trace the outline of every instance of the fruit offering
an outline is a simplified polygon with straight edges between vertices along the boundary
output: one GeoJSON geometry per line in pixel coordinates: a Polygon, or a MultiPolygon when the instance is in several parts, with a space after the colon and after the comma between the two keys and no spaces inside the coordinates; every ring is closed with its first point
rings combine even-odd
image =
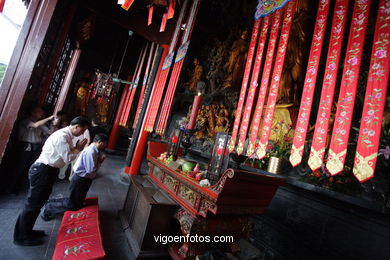
{"type": "Polygon", "coordinates": [[[198,172],[197,174],[196,172],[195,179],[197,180],[201,180],[203,176],[203,172],[198,172]]]}
{"type": "Polygon", "coordinates": [[[174,160],[174,159],[173,155],[168,155],[168,152],[163,152],[165,153],[160,153],[162,154],[158,157],[158,161],[159,160],[165,163],[168,163],[174,160]]]}
{"type": "Polygon", "coordinates": [[[196,174],[200,171],[200,167],[198,162],[193,170],[194,173],[196,174]]]}

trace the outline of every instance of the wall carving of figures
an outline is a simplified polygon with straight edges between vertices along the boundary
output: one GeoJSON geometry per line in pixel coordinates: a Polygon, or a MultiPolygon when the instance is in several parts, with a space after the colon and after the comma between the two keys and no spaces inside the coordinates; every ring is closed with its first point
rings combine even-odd
{"type": "Polygon", "coordinates": [[[213,92],[218,89],[218,87],[222,85],[225,74],[223,68],[223,67],[227,58],[228,52],[228,41],[215,41],[215,43],[214,47],[211,51],[207,61],[208,61],[209,67],[208,74],[207,72],[206,79],[208,80],[210,88],[210,92],[213,92]]]}

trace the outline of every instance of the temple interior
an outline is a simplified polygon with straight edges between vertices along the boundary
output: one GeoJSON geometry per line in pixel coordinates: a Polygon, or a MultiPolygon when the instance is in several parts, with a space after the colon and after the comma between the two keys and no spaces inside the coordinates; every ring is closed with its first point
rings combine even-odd
{"type": "Polygon", "coordinates": [[[7,61],[0,52],[0,191],[0,249],[0,259],[267,259],[389,259],[390,234],[390,97],[389,88],[390,0],[226,0],[121,0],[115,1],[37,0],[0,0],[0,49],[6,46],[7,24],[18,36],[7,61]],[[75,173],[91,183],[82,208],[69,207],[49,220],[43,216],[50,200],[72,197],[77,178],[70,177],[75,173]],[[93,158],[94,169],[82,176],[74,165],[87,164],[82,158],[90,147],[95,147],[100,157],[93,158]],[[37,220],[21,240],[17,232],[24,215],[33,205],[37,220]],[[34,173],[49,178],[45,170],[37,170],[37,163],[59,175],[37,188],[34,173]],[[40,206],[34,205],[34,189],[50,191],[40,206]],[[69,139],[48,148],[57,133],[70,130],[69,139]],[[94,216],[78,223],[70,218],[88,213],[94,216]],[[17,7],[14,1],[21,4],[25,18],[14,16],[17,7]],[[74,124],[84,129],[82,134],[72,129],[75,118],[81,119],[74,124]],[[47,236],[34,238],[35,230],[41,231],[47,236]],[[81,147],[82,136],[88,145],[81,147]],[[199,237],[207,241],[189,241],[199,237]]]}

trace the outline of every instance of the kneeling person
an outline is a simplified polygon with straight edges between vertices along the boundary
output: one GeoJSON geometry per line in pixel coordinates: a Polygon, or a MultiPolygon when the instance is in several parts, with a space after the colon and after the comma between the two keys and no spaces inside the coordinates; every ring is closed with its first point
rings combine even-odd
{"type": "Polygon", "coordinates": [[[106,134],[97,134],[94,138],[92,143],[80,153],[80,155],[77,159],[73,168],[74,174],[71,180],[70,187],[70,197],[66,198],[49,200],[46,204],[42,216],[42,217],[46,222],[54,218],[56,214],[61,214],[68,210],[77,210],[82,208],[85,198],[93,180],[96,176],[97,171],[101,165],[105,158],[102,152],[107,146],[108,138],[106,134]]]}

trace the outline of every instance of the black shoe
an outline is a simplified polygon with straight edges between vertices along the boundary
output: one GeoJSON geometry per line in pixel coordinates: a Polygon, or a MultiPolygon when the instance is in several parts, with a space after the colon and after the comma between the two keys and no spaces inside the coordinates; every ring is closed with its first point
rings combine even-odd
{"type": "Polygon", "coordinates": [[[43,220],[47,222],[48,221],[55,219],[55,218],[56,217],[49,214],[45,214],[44,212],[40,215],[43,220]]]}
{"type": "Polygon", "coordinates": [[[30,238],[22,239],[20,240],[14,239],[14,244],[21,246],[35,246],[43,244],[43,242],[40,238],[32,237],[30,238]]]}
{"type": "Polygon", "coordinates": [[[34,237],[38,238],[46,236],[45,232],[42,230],[32,230],[31,235],[34,237]]]}

